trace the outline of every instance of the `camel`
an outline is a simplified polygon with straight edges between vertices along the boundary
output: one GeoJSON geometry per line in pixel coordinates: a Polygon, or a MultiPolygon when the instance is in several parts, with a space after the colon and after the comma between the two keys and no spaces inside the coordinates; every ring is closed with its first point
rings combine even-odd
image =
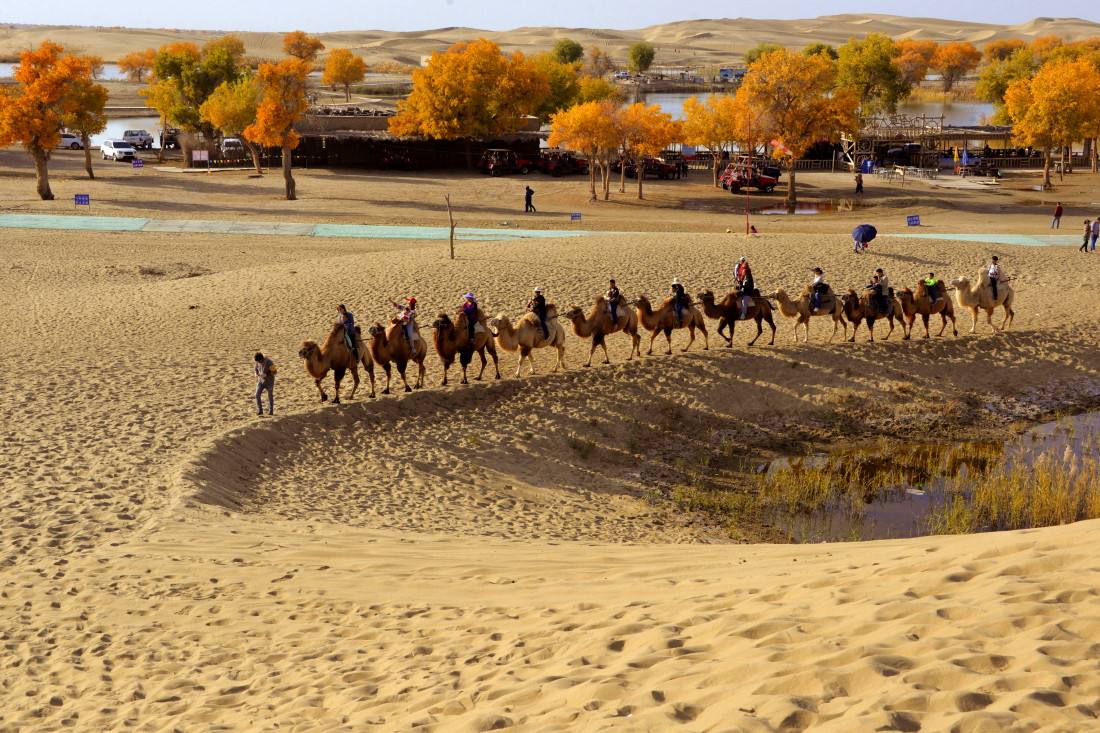
{"type": "Polygon", "coordinates": [[[620,331],[629,335],[632,341],[631,353],[626,360],[631,360],[636,352],[640,356],[640,337],[638,333],[638,325],[637,314],[624,303],[617,308],[616,320],[612,321],[608,304],[604,296],[596,296],[593,309],[586,316],[580,307],[574,305],[565,316],[572,322],[574,333],[582,339],[592,338],[592,342],[588,361],[584,366],[589,367],[596,347],[602,347],[604,355],[604,364],[610,364],[606,347],[606,339],[607,335],[620,331]]]}
{"type": "Polygon", "coordinates": [[[896,318],[904,327],[903,310],[901,304],[896,297],[888,296],[889,311],[884,315],[873,300],[874,294],[866,291],[861,298],[852,288],[842,298],[845,318],[853,324],[853,334],[847,341],[855,343],[856,333],[861,322],[866,319],[871,342],[874,342],[874,325],[877,320],[888,319],[890,329],[884,338],[888,339],[895,327],[894,322],[896,318]]]}
{"type": "Polygon", "coordinates": [[[415,339],[415,348],[411,347],[404,331],[404,324],[393,320],[388,329],[376,322],[367,330],[371,337],[369,349],[372,359],[384,369],[386,377],[386,384],[381,394],[390,394],[391,370],[391,361],[395,364],[404,385],[404,392],[412,392],[406,377],[406,369],[409,362],[414,362],[418,367],[417,377],[414,383],[416,390],[424,386],[426,343],[420,335],[414,320],[412,327],[415,339]]]}
{"type": "Polygon", "coordinates": [[[531,311],[518,318],[514,328],[508,317],[502,313],[490,320],[489,325],[496,338],[496,345],[502,349],[509,352],[520,351],[515,376],[520,377],[524,360],[528,361],[531,376],[536,373],[532,353],[535,348],[554,347],[557,351],[557,363],[553,371],[565,370],[566,366],[564,361],[565,345],[565,331],[557,319],[557,311],[555,306],[547,305],[547,329],[550,337],[544,339],[542,328],[537,315],[531,311]]]}
{"type": "Polygon", "coordinates": [[[964,276],[956,278],[952,282],[956,292],[956,299],[960,308],[968,309],[972,316],[972,326],[970,332],[975,334],[979,309],[985,310],[987,321],[994,331],[1005,330],[1010,327],[1014,318],[1014,311],[1012,307],[1014,300],[1014,291],[1007,281],[998,283],[998,298],[994,299],[987,271],[980,272],[977,284],[972,286],[970,279],[964,276]],[[992,321],[992,315],[997,306],[1002,306],[1006,314],[999,329],[992,321]]]}
{"type": "MultiPolygon", "coordinates": [[[[347,399],[353,398],[360,382],[355,356],[347,346],[345,340],[345,330],[343,324],[336,324],[320,346],[313,341],[303,341],[299,351],[299,356],[304,359],[307,372],[313,377],[321,397],[321,402],[325,402],[329,399],[322,385],[322,380],[331,369],[334,375],[334,404],[340,404],[340,384],[346,372],[350,370],[353,380],[353,387],[347,399]]],[[[375,398],[375,382],[373,366],[369,352],[364,347],[359,328],[356,327],[356,343],[361,360],[368,374],[371,388],[370,397],[375,398]]]]}
{"type": "Polygon", "coordinates": [[[677,320],[671,298],[666,299],[659,309],[654,311],[647,297],[643,294],[634,302],[640,326],[651,333],[647,355],[651,355],[654,341],[659,331],[664,333],[668,344],[666,354],[671,354],[671,334],[674,329],[688,328],[690,337],[688,343],[680,350],[686,352],[694,341],[696,327],[704,336],[704,350],[709,350],[709,340],[703,315],[693,304],[685,307],[682,321],[677,320]]]}
{"type": "Polygon", "coordinates": [[[937,336],[942,336],[950,318],[954,337],[958,335],[956,320],[952,303],[946,292],[946,288],[940,282],[937,300],[933,303],[928,295],[927,286],[922,282],[917,284],[917,289],[915,293],[907,287],[902,289],[898,295],[906,321],[906,332],[903,338],[907,340],[911,338],[911,332],[917,314],[921,316],[926,338],[930,337],[928,325],[930,316],[938,313],[941,317],[942,324],[937,336]]]}
{"type": "MultiPolygon", "coordinates": [[[[716,302],[712,291],[706,290],[697,296],[703,307],[703,312],[707,317],[719,320],[717,332],[727,343],[727,347],[731,347],[736,321],[741,320],[742,304],[741,291],[731,291],[720,302],[716,302]],[[728,324],[729,336],[722,333],[728,324]]],[[[771,304],[764,297],[754,296],[752,305],[747,309],[745,320],[754,320],[758,330],[756,336],[747,344],[752,347],[762,334],[762,321],[766,321],[771,329],[771,339],[768,345],[774,345],[776,327],[773,320],[771,304]]]]}
{"type": "Polygon", "coordinates": [[[824,316],[832,316],[834,328],[829,342],[835,337],[838,326],[842,326],[844,330],[844,337],[847,338],[847,324],[843,319],[843,302],[830,290],[824,301],[826,305],[815,312],[811,310],[809,287],[803,291],[799,301],[792,300],[783,289],[777,290],[771,297],[778,301],[780,312],[786,317],[796,319],[795,328],[795,339],[798,343],[797,333],[799,324],[805,327],[805,343],[809,342],[809,324],[811,317],[824,316]],[[829,298],[833,304],[828,305],[829,298]]]}
{"type": "Polygon", "coordinates": [[[491,333],[480,322],[481,328],[475,334],[473,342],[469,340],[466,315],[460,312],[453,321],[444,313],[440,313],[433,325],[435,347],[443,363],[443,385],[448,385],[448,371],[458,354],[463,376],[460,384],[468,384],[467,370],[475,352],[480,356],[481,368],[475,380],[481,380],[487,363],[485,354],[486,350],[493,359],[496,380],[501,378],[496,351],[491,333]]]}

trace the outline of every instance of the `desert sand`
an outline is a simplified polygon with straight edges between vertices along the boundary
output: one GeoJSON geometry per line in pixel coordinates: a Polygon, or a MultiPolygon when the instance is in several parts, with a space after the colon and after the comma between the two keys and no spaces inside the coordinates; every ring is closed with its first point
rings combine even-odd
{"type": "MultiPolygon", "coordinates": [[[[729,64],[758,42],[774,43],[798,49],[813,41],[840,45],[853,36],[862,37],[870,33],[884,33],[896,38],[914,38],[944,41],[969,41],[980,46],[994,40],[1013,38],[1031,39],[1052,34],[1071,41],[1100,35],[1100,24],[1079,18],[1040,18],[1012,25],[879,14],[847,14],[795,20],[738,18],[689,20],[630,30],[539,27],[525,27],[501,31],[456,27],[409,32],[391,32],[375,30],[347,31],[318,34],[328,48],[352,48],[370,63],[393,62],[419,67],[422,56],[445,49],[455,42],[485,37],[495,41],[506,51],[532,53],[548,50],[558,38],[571,38],[587,46],[597,46],[625,65],[628,46],[642,39],[656,45],[658,64],[676,65],[729,64]]],[[[0,56],[10,56],[47,38],[111,61],[126,53],[177,41],[204,42],[233,30],[142,29],[12,25],[0,27],[0,56]]],[[[261,57],[278,57],[281,53],[281,33],[239,32],[249,53],[261,57]]]]}
{"type": "MultiPolygon", "coordinates": [[[[1,213],[70,213],[72,193],[92,191],[94,216],[441,225],[443,192],[453,192],[461,226],[568,227],[568,212],[582,211],[591,238],[459,243],[454,262],[442,242],[0,230],[0,407],[4,416],[0,498],[0,731],[714,730],[719,731],[1095,731],[1100,705],[1098,523],[975,536],[816,545],[735,544],[727,527],[671,509],[661,496],[682,471],[729,441],[750,453],[771,455],[828,443],[847,430],[905,436],[1001,434],[1061,409],[1088,407],[1099,399],[1095,257],[1072,249],[899,239],[906,213],[919,210],[931,231],[1046,233],[1051,194],[1028,192],[1029,178],[1009,178],[999,193],[868,184],[867,208],[842,215],[755,218],[761,237],[738,235],[740,199],[709,188],[703,176],[649,185],[650,202],[587,203],[583,180],[298,171],[300,202],[283,202],[279,175],[189,174],[100,165],[94,184],[80,179],[81,156],[60,152],[53,161],[56,203],[37,202],[25,154],[0,151],[1,213]],[[539,352],[537,378],[511,379],[516,355],[502,354],[502,380],[441,388],[438,358],[428,355],[428,390],[322,406],[296,354],[301,340],[323,338],[341,301],[365,324],[389,316],[388,298],[415,292],[424,328],[472,287],[491,313],[518,314],[532,286],[542,285],[553,303],[586,305],[613,274],[627,295],[662,293],[675,275],[693,291],[724,286],[738,254],[751,257],[759,287],[796,289],[818,263],[836,286],[857,286],[879,265],[901,286],[933,267],[941,276],[970,275],[994,252],[1018,279],[1015,329],[969,336],[969,315],[960,316],[960,338],[825,344],[825,326],[815,321],[810,345],[794,345],[792,322],[780,320],[776,346],[744,347],[750,333],[739,327],[734,347],[660,355],[625,363],[626,337],[610,338],[612,365],[582,369],[588,347],[569,332],[565,374],[548,374],[553,357],[539,352]],[[254,416],[251,356],[259,348],[278,364],[276,418],[254,416]],[[847,232],[862,219],[883,231],[867,257],[851,254],[847,232]],[[536,188],[537,215],[521,214],[523,184],[536,188]]],[[[1056,194],[1068,203],[1064,234],[1088,214],[1097,177],[1078,173],[1056,194]]],[[[847,175],[805,174],[805,195],[832,198],[850,187],[847,175]]]]}

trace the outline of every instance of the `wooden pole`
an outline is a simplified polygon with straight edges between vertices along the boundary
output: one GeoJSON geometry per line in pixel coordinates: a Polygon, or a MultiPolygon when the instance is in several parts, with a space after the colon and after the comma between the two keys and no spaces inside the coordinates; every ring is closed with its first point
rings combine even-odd
{"type": "Polygon", "coordinates": [[[449,221],[449,239],[450,259],[455,259],[454,240],[455,230],[456,224],[453,216],[450,195],[445,193],[444,197],[446,202],[449,221]]]}

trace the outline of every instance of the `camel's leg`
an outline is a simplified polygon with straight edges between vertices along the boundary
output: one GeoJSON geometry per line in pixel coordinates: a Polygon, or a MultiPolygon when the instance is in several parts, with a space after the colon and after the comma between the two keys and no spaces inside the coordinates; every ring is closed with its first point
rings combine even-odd
{"type": "Polygon", "coordinates": [[[416,389],[422,389],[424,386],[426,371],[423,357],[418,363],[418,374],[415,386],[416,389]]]}
{"type": "Polygon", "coordinates": [[[687,352],[695,339],[695,327],[693,323],[688,326],[689,334],[689,340],[686,346],[681,349],[681,352],[687,352]]]}
{"type": "Polygon", "coordinates": [[[501,375],[499,369],[497,353],[495,348],[490,344],[488,351],[493,361],[495,373],[495,379],[500,379],[501,375]]]}
{"type": "Polygon", "coordinates": [[[942,337],[944,331],[945,331],[947,324],[947,316],[942,310],[940,314],[941,316],[941,328],[936,337],[942,337]]]}
{"type": "Polygon", "coordinates": [[[995,333],[999,330],[992,320],[992,315],[993,309],[988,309],[985,311],[987,319],[987,322],[995,333]]]}
{"type": "Polygon", "coordinates": [[[921,313],[921,316],[923,325],[925,332],[925,339],[930,338],[929,327],[928,329],[929,319],[929,315],[921,313]]]}
{"type": "Polygon", "coordinates": [[[404,391],[407,393],[412,391],[407,379],[406,373],[408,361],[398,361],[397,366],[398,372],[402,380],[404,387],[404,391]]]}
{"type": "Polygon", "coordinates": [[[560,368],[561,371],[566,371],[567,369],[564,359],[565,349],[564,344],[558,344],[556,347],[558,356],[557,365],[555,371],[560,368]]]}
{"type": "Polygon", "coordinates": [[[628,357],[628,361],[632,359],[635,354],[640,358],[642,354],[640,350],[641,336],[636,330],[631,334],[632,344],[632,348],[630,356],[628,357]]]}
{"type": "MultiPolygon", "coordinates": [[[[607,351],[606,340],[600,343],[603,352],[604,358],[603,364],[610,364],[609,356],[607,351]]],[[[633,346],[632,349],[631,354],[628,360],[633,356],[633,346]]]]}
{"type": "Polygon", "coordinates": [[[752,347],[757,340],[762,334],[762,315],[758,313],[755,318],[755,324],[757,328],[757,335],[748,342],[747,346],[752,347]]]}
{"type": "Polygon", "coordinates": [[[856,337],[857,332],[862,319],[855,321],[853,327],[853,333],[851,337],[847,339],[850,342],[854,342],[856,337]]]}
{"type": "Polygon", "coordinates": [[[384,395],[388,395],[392,392],[390,391],[391,381],[391,366],[388,361],[381,364],[382,367],[385,374],[386,380],[385,386],[381,393],[384,395]]]}
{"type": "Polygon", "coordinates": [[[887,333],[884,338],[884,340],[889,340],[891,334],[895,327],[894,320],[894,316],[891,314],[888,319],[889,329],[887,333]]]}
{"type": "Polygon", "coordinates": [[[725,340],[727,344],[727,347],[732,347],[732,339],[735,327],[734,322],[727,322],[726,318],[723,316],[719,318],[717,330],[717,334],[725,340]],[[726,336],[724,331],[728,325],[729,327],[729,336],[726,336]]]}
{"type": "Polygon", "coordinates": [[[972,326],[970,332],[972,334],[976,333],[976,327],[978,315],[978,306],[971,306],[970,309],[972,316],[972,326]]]}
{"type": "Polygon", "coordinates": [[[1004,307],[1005,311],[1005,317],[1001,324],[1002,330],[1007,330],[1011,325],[1014,318],[1014,312],[1009,306],[1005,305],[1004,307]]]}
{"type": "Polygon", "coordinates": [[[769,313],[765,318],[766,321],[770,327],[771,331],[771,336],[770,340],[769,345],[774,345],[774,340],[776,332],[776,327],[772,317],[769,313]]]}
{"type": "Polygon", "coordinates": [[[352,390],[348,396],[348,399],[353,399],[356,392],[360,383],[360,377],[359,377],[357,365],[353,364],[350,371],[351,371],[353,382],[352,390]]]}
{"type": "MultiPolygon", "coordinates": [[[[487,362],[485,355],[485,347],[482,348],[477,350],[477,354],[479,357],[481,362],[481,366],[475,381],[481,381],[487,362]]],[[[470,360],[472,363],[473,354],[470,354],[470,360]]]]}
{"type": "MultiPolygon", "coordinates": [[[[834,329],[828,340],[831,343],[834,338],[835,338],[838,327],[841,323],[839,319],[834,318],[833,325],[834,323],[834,329]]],[[[848,336],[847,335],[847,324],[844,324],[844,337],[848,336]]]]}
{"type": "MultiPolygon", "coordinates": [[[[874,329],[875,319],[867,319],[867,325],[870,336],[869,337],[869,342],[874,343],[874,329]]],[[[854,332],[853,334],[853,341],[854,339],[854,332]]]]}
{"type": "Polygon", "coordinates": [[[460,384],[469,384],[468,375],[468,369],[469,365],[472,361],[473,355],[473,351],[468,354],[460,353],[460,365],[462,369],[463,376],[460,384]]]}
{"type": "MultiPolygon", "coordinates": [[[[703,350],[705,351],[709,350],[709,335],[704,321],[700,320],[698,327],[703,336],[704,341],[704,345],[703,350]]],[[[732,326],[731,328],[731,337],[732,335],[732,326]]]]}
{"type": "Polygon", "coordinates": [[[450,365],[451,367],[452,362],[448,361],[443,361],[443,376],[442,385],[445,386],[448,384],[448,372],[450,365]]]}
{"type": "Polygon", "coordinates": [[[651,332],[651,337],[646,355],[652,355],[653,344],[657,335],[660,331],[659,329],[651,332]]]}
{"type": "Polygon", "coordinates": [[[521,347],[519,364],[517,368],[516,377],[519,377],[523,362],[526,360],[529,367],[529,375],[535,375],[536,371],[532,354],[533,350],[529,348],[525,348],[521,347]]]}
{"type": "Polygon", "coordinates": [[[345,370],[341,368],[342,369],[334,369],[333,376],[334,374],[334,391],[333,404],[340,404],[340,385],[344,376],[345,370]]]}
{"type": "Polygon", "coordinates": [[[373,360],[365,352],[362,361],[369,380],[370,388],[370,392],[369,396],[371,399],[375,398],[375,377],[373,360]]]}
{"type": "Polygon", "coordinates": [[[319,391],[322,403],[328,402],[328,397],[322,386],[322,379],[316,379],[315,383],[319,391]]]}

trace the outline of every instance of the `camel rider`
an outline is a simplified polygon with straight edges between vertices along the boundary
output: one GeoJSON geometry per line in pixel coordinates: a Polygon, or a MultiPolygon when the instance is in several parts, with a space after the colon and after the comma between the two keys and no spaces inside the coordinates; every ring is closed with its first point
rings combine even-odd
{"type": "Polygon", "coordinates": [[[346,305],[340,303],[337,307],[338,315],[338,323],[343,326],[346,345],[357,359],[358,357],[355,335],[354,315],[348,311],[346,305]]]}
{"type": "Polygon", "coordinates": [[[671,290],[672,302],[675,314],[678,324],[683,322],[683,314],[684,310],[689,304],[689,302],[684,287],[680,282],[678,278],[673,278],[671,285],[671,290]]]}
{"type": "Polygon", "coordinates": [[[997,256],[993,256],[987,271],[989,280],[992,287],[993,298],[995,302],[998,297],[998,284],[1002,278],[1002,272],[997,256]]]}
{"type": "Polygon", "coordinates": [[[814,313],[821,307],[823,298],[829,287],[824,280],[824,273],[821,267],[816,267],[812,269],[814,276],[811,286],[811,308],[814,313]]]}
{"type": "MultiPolygon", "coordinates": [[[[865,287],[865,290],[870,290],[873,294],[872,300],[876,303],[876,307],[880,307],[882,302],[885,300],[884,291],[880,277],[877,273],[872,276],[871,282],[865,287]]],[[[885,312],[885,308],[880,308],[880,312],[885,312]]]]}
{"type": "Polygon", "coordinates": [[[617,309],[621,298],[621,294],[617,286],[615,279],[609,279],[609,287],[606,293],[605,298],[609,306],[612,322],[617,324],[617,309]]]}
{"type": "Polygon", "coordinates": [[[539,320],[544,339],[549,339],[549,331],[547,321],[547,305],[541,287],[534,288],[534,295],[527,305],[527,310],[536,314],[539,320]]]}
{"type": "Polygon", "coordinates": [[[414,322],[416,315],[416,304],[417,302],[415,297],[406,297],[403,305],[395,301],[391,301],[391,305],[399,312],[395,319],[404,326],[404,332],[410,347],[415,346],[414,341],[414,322]]]}
{"type": "Polygon", "coordinates": [[[929,272],[927,277],[923,279],[923,283],[930,298],[930,303],[933,304],[937,301],[940,281],[935,275],[934,272],[929,272]]]}
{"type": "Polygon", "coordinates": [[[741,293],[741,308],[740,319],[743,320],[747,318],[748,310],[753,304],[752,297],[755,291],[754,278],[749,264],[746,257],[741,256],[735,269],[735,280],[737,287],[741,293]]]}
{"type": "Polygon", "coordinates": [[[880,312],[885,313],[889,311],[889,299],[892,295],[888,277],[882,268],[875,269],[875,276],[880,286],[881,292],[879,293],[878,304],[880,312]]]}
{"type": "Polygon", "coordinates": [[[466,317],[469,341],[473,342],[475,338],[475,329],[480,316],[479,306],[472,292],[468,292],[463,297],[463,302],[461,307],[461,311],[466,317]]]}

